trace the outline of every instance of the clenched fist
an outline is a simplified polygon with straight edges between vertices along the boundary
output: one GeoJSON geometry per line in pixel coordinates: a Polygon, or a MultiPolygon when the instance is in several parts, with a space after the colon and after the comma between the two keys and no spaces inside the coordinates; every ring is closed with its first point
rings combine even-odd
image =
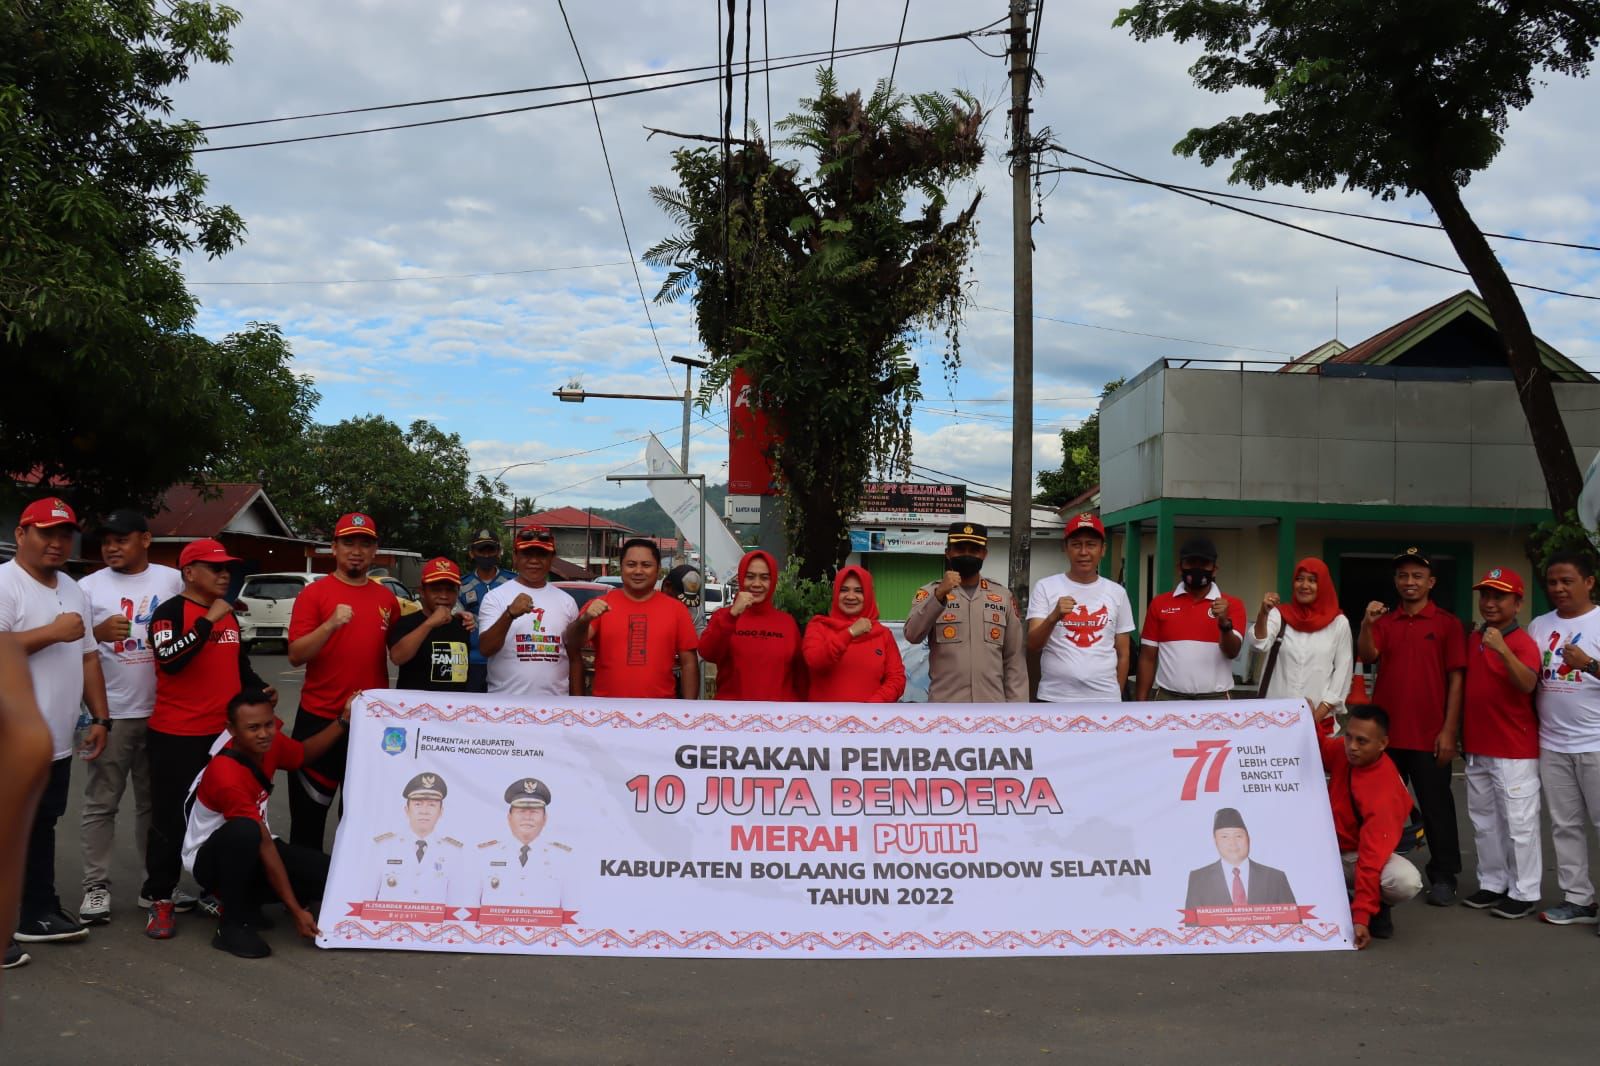
{"type": "Polygon", "coordinates": [[[870,631],[872,626],[871,620],[863,616],[857,618],[848,629],[852,637],[858,637],[864,635],[870,631]]]}
{"type": "Polygon", "coordinates": [[[1064,617],[1072,613],[1078,604],[1075,598],[1069,595],[1060,597],[1056,606],[1056,610],[1059,615],[1064,617]]]}
{"type": "Polygon", "coordinates": [[[507,611],[513,618],[520,617],[532,611],[534,606],[531,597],[525,593],[519,593],[508,606],[507,611]]]}
{"type": "Polygon", "coordinates": [[[1387,612],[1388,608],[1382,603],[1378,601],[1371,601],[1367,606],[1364,613],[1364,622],[1369,624],[1374,623],[1383,615],[1387,612]]]}
{"type": "Polygon", "coordinates": [[[961,577],[956,571],[947,569],[944,573],[942,580],[935,590],[935,597],[942,601],[961,584],[961,577]]]}
{"type": "Polygon", "coordinates": [[[596,598],[589,603],[584,612],[584,617],[590,621],[593,621],[605,613],[610,610],[609,604],[604,598],[596,598]]]}
{"type": "Polygon", "coordinates": [[[729,608],[732,617],[737,618],[756,602],[755,596],[746,591],[739,591],[729,608]]]}
{"type": "Polygon", "coordinates": [[[1486,626],[1482,633],[1482,642],[1485,647],[1496,652],[1502,652],[1506,649],[1506,645],[1503,634],[1499,628],[1492,626],[1486,626]]]}
{"type": "Polygon", "coordinates": [[[126,639],[131,633],[132,625],[128,618],[119,614],[114,614],[94,627],[95,640],[102,642],[112,642],[126,639]]]}
{"type": "Polygon", "coordinates": [[[1281,602],[1279,595],[1274,592],[1267,592],[1262,599],[1261,609],[1262,613],[1267,613],[1274,609],[1278,608],[1281,602]]]}
{"type": "Polygon", "coordinates": [[[452,611],[448,608],[443,606],[434,608],[428,619],[428,625],[432,628],[439,628],[450,623],[452,616],[452,611]]]}
{"type": "Polygon", "coordinates": [[[55,642],[60,643],[68,643],[79,640],[84,636],[86,630],[82,616],[75,612],[63,612],[58,615],[51,625],[55,642]]]}
{"type": "Polygon", "coordinates": [[[346,625],[353,619],[354,611],[352,605],[340,603],[336,606],[329,620],[332,627],[336,630],[346,625]]]}
{"type": "Polygon", "coordinates": [[[1227,617],[1229,608],[1227,601],[1223,597],[1219,596],[1213,600],[1209,609],[1211,617],[1217,620],[1221,620],[1227,617]]]}

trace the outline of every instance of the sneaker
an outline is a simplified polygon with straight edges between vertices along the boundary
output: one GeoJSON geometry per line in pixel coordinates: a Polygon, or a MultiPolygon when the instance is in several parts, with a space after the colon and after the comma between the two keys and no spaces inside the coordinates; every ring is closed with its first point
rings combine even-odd
{"type": "Polygon", "coordinates": [[[1476,909],[1489,909],[1500,903],[1506,898],[1505,894],[1481,889],[1461,901],[1463,905],[1476,909]]]}
{"type": "Polygon", "coordinates": [[[1426,901],[1429,905],[1441,907],[1453,906],[1458,902],[1457,889],[1454,883],[1440,881],[1432,884],[1429,889],[1426,901]]]}
{"type": "Polygon", "coordinates": [[[1600,924],[1600,908],[1593,904],[1585,906],[1569,902],[1563,902],[1557,906],[1542,912],[1538,917],[1546,923],[1559,925],[1578,924],[1600,924]]]}
{"type": "Polygon", "coordinates": [[[146,936],[152,939],[171,939],[175,934],[176,930],[174,901],[169,900],[155,901],[150,909],[145,932],[146,936]]]}
{"type": "Polygon", "coordinates": [[[1382,904],[1368,922],[1368,931],[1371,936],[1377,939],[1391,939],[1394,934],[1394,928],[1390,905],[1382,904]]]}
{"type": "Polygon", "coordinates": [[[1425,846],[1426,840],[1423,827],[1419,822],[1411,821],[1404,826],[1400,839],[1394,850],[1396,854],[1404,855],[1412,851],[1425,846]]]}
{"type": "Polygon", "coordinates": [[[79,917],[82,922],[89,924],[108,924],[111,919],[111,898],[109,890],[104,886],[95,886],[86,891],[79,908],[79,917]]]}
{"type": "Polygon", "coordinates": [[[19,923],[15,936],[16,941],[27,943],[36,942],[62,942],[86,939],[89,931],[81,922],[62,911],[58,910],[41,918],[26,920],[19,923]]]}
{"type": "Polygon", "coordinates": [[[230,953],[237,957],[251,959],[268,957],[271,953],[270,947],[252,927],[243,924],[235,925],[224,924],[218,926],[212,941],[213,947],[230,953]]]}
{"type": "Polygon", "coordinates": [[[3,960],[0,964],[0,969],[8,969],[17,968],[25,965],[31,960],[31,956],[15,941],[11,941],[5,950],[3,960]]]}
{"type": "Polygon", "coordinates": [[[214,919],[220,919],[222,912],[222,905],[220,900],[214,895],[208,892],[197,898],[189,897],[182,892],[176,894],[185,896],[189,902],[189,909],[195,910],[214,919]]]}
{"type": "MultiPolygon", "coordinates": [[[[176,913],[187,913],[201,906],[203,910],[203,900],[180,889],[174,889],[170,900],[176,913]]],[[[154,901],[142,894],[137,898],[138,906],[146,910],[151,910],[154,901]]],[[[208,911],[214,916],[216,912],[208,911]]]]}
{"type": "Polygon", "coordinates": [[[1495,917],[1513,920],[1523,918],[1535,912],[1538,907],[1537,901],[1523,901],[1507,897],[1500,904],[1491,909],[1490,913],[1495,917]]]}

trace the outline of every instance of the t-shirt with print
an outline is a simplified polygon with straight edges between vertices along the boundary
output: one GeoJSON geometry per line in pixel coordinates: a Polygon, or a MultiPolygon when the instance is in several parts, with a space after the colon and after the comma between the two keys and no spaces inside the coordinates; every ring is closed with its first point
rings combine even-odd
{"type": "Polygon", "coordinates": [[[92,626],[119,615],[130,622],[131,630],[125,639],[97,643],[112,719],[146,719],[153,710],[156,694],[156,668],[146,629],[159,603],[182,594],[183,582],[180,570],[152,563],[138,574],[124,574],[107,567],[85,577],[79,584],[90,604],[92,626]]]}
{"type": "Polygon", "coordinates": [[[1099,576],[1091,584],[1078,583],[1065,574],[1053,574],[1036,583],[1029,597],[1027,619],[1045,619],[1051,614],[1060,598],[1070,595],[1076,602],[1075,608],[1056,623],[1041,653],[1038,699],[1047,702],[1116,701],[1121,699],[1121,686],[1116,675],[1116,637],[1135,630],[1131,605],[1123,585],[1099,576]]]}
{"type": "Polygon", "coordinates": [[[36,701],[50,731],[54,760],[71,757],[84,682],[83,657],[98,651],[89,623],[90,611],[87,599],[75,581],[64,573],[57,573],[55,587],[40,583],[14,560],[0,565],[0,632],[21,632],[49,625],[62,613],[78,613],[85,621],[85,632],[80,640],[50,644],[27,657],[36,701]]]}
{"type": "MultiPolygon", "coordinates": [[[[1461,727],[1463,751],[1471,755],[1512,759],[1536,759],[1539,754],[1538,726],[1532,693],[1524,693],[1516,685],[1502,656],[1484,645],[1481,631],[1474,630],[1467,638],[1463,710],[1461,727]]],[[[1539,670],[1539,655],[1530,635],[1519,625],[1503,633],[1507,648],[1515,659],[1533,672],[1539,670]]]]}
{"type": "Polygon", "coordinates": [[[1566,665],[1561,649],[1572,643],[1591,657],[1600,659],[1600,608],[1592,608],[1587,612],[1572,618],[1562,618],[1555,610],[1537,617],[1527,627],[1540,655],[1540,685],[1536,693],[1541,747],[1554,752],[1574,754],[1600,751],[1600,679],[1566,665]]]}
{"type": "MultiPolygon", "coordinates": [[[[409,690],[456,692],[469,692],[469,676],[468,631],[453,614],[449,622],[433,629],[425,636],[417,652],[397,669],[396,687],[409,690]]],[[[406,615],[389,628],[387,640],[390,649],[425,622],[430,612],[426,609],[406,615]]]]}
{"type": "Polygon", "coordinates": [[[518,595],[527,594],[534,605],[532,610],[512,620],[501,649],[488,660],[488,688],[490,692],[538,696],[567,696],[570,689],[570,665],[563,638],[564,631],[578,616],[578,609],[571,595],[548,583],[537,589],[518,580],[496,587],[484,597],[479,617],[479,627],[486,631],[494,626],[518,595]]]}
{"type": "Polygon", "coordinates": [[[592,693],[597,696],[633,698],[674,698],[677,694],[673,670],[680,652],[698,648],[698,638],[688,611],[680,601],[656,591],[644,601],[632,600],[622,589],[604,595],[610,610],[591,622],[591,640],[595,649],[595,674],[592,693]]]}
{"type": "MultiPolygon", "coordinates": [[[[220,754],[233,743],[225,734],[214,744],[212,757],[202,772],[194,789],[182,850],[183,867],[192,873],[196,854],[214,832],[232,818],[247,818],[271,827],[267,821],[269,793],[252,769],[234,757],[220,754]]],[[[273,745],[262,758],[259,766],[261,777],[270,783],[278,770],[293,772],[304,765],[304,744],[283,733],[281,721],[273,745]]]]}
{"type": "Polygon", "coordinates": [[[288,632],[290,644],[308,634],[333,615],[336,605],[349,604],[354,612],[351,620],[332,634],[319,653],[306,665],[299,707],[322,718],[338,718],[351,694],[359,690],[383,689],[389,686],[386,633],[401,614],[397,598],[376,579],[354,586],[330,574],[309,585],[295,600],[288,632]]]}

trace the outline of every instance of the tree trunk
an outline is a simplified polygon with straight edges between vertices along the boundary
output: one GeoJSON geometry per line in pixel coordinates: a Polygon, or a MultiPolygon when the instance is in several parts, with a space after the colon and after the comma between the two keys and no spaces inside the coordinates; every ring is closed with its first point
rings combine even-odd
{"type": "Polygon", "coordinates": [[[1584,481],[1555,399],[1551,375],[1540,359],[1535,338],[1519,298],[1495,254],[1467,210],[1454,183],[1447,177],[1425,184],[1422,189],[1490,311],[1504,347],[1544,479],[1553,515],[1559,520],[1575,509],[1584,481]]]}

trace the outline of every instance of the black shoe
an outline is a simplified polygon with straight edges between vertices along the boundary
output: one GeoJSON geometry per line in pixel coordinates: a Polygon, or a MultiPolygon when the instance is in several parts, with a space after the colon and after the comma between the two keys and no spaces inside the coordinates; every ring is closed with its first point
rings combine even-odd
{"type": "Polygon", "coordinates": [[[1506,899],[1505,894],[1485,889],[1481,889],[1461,900],[1462,905],[1475,909],[1489,909],[1496,906],[1506,899]]]}
{"type": "Polygon", "coordinates": [[[1390,906],[1386,904],[1381,904],[1378,910],[1370,919],[1368,923],[1368,931],[1371,936],[1378,939],[1391,939],[1394,934],[1394,928],[1390,906]]]}
{"type": "Polygon", "coordinates": [[[265,915],[261,908],[257,907],[250,910],[245,917],[245,924],[252,929],[263,932],[275,929],[277,923],[265,915]]]}
{"type": "Polygon", "coordinates": [[[59,909],[40,918],[25,920],[19,923],[15,936],[16,941],[27,943],[42,942],[61,942],[85,939],[88,935],[87,926],[59,909]]]}
{"type": "Polygon", "coordinates": [[[1495,917],[1512,920],[1524,918],[1538,910],[1538,902],[1517,900],[1508,896],[1499,904],[1491,909],[1490,913],[1495,917]]]}
{"type": "Polygon", "coordinates": [[[30,961],[31,957],[17,942],[11,940],[5,950],[2,964],[0,964],[0,969],[10,969],[24,966],[30,961]]]}
{"type": "Polygon", "coordinates": [[[1457,889],[1454,883],[1440,881],[1432,884],[1429,889],[1426,901],[1429,905],[1441,907],[1453,906],[1458,902],[1457,889]]]}
{"type": "Polygon", "coordinates": [[[247,925],[224,925],[218,926],[212,942],[213,947],[230,953],[237,957],[250,959],[263,958],[271,955],[271,948],[259,935],[256,930],[247,925]]]}
{"type": "Polygon", "coordinates": [[[1422,823],[1415,821],[1411,821],[1404,826],[1400,839],[1394,850],[1396,854],[1404,855],[1412,851],[1425,846],[1426,840],[1422,823]]]}

